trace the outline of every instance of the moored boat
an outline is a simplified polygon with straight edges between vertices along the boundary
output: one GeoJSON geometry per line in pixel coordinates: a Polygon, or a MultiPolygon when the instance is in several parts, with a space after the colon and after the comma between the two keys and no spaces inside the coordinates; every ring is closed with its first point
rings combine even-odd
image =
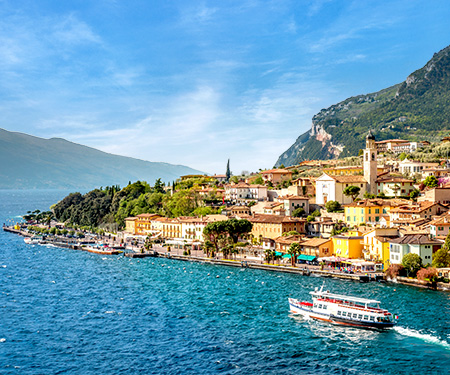
{"type": "Polygon", "coordinates": [[[328,322],[335,324],[364,328],[384,329],[393,327],[396,323],[397,316],[394,317],[390,312],[384,309],[380,308],[380,301],[370,299],[333,294],[328,291],[323,291],[323,284],[319,291],[317,287],[312,293],[312,303],[289,298],[290,311],[295,314],[299,314],[305,317],[328,322]]]}
{"type": "Polygon", "coordinates": [[[27,244],[38,244],[43,243],[44,240],[42,236],[33,236],[31,237],[26,237],[24,238],[24,242],[27,244]]]}

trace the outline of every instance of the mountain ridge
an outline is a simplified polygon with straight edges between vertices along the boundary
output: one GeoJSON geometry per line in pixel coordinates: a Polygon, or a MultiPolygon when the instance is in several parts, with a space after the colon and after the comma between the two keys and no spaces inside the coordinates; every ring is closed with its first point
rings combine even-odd
{"type": "Polygon", "coordinates": [[[364,148],[364,138],[368,131],[372,130],[378,141],[393,138],[401,138],[409,140],[424,140],[435,141],[448,134],[450,127],[450,45],[435,54],[423,67],[410,74],[404,81],[374,93],[353,96],[320,111],[313,117],[311,129],[299,136],[291,147],[280,155],[275,165],[294,165],[304,160],[333,158],[357,155],[360,149],[364,148]]]}
{"type": "Polygon", "coordinates": [[[13,132],[0,128],[0,179],[0,188],[29,189],[73,189],[86,190],[101,186],[118,185],[125,186],[130,181],[142,180],[152,183],[159,177],[166,182],[170,182],[186,174],[198,174],[202,172],[186,166],[160,162],[152,162],[108,153],[60,138],[54,138],[46,139],[18,132],[13,132]]]}

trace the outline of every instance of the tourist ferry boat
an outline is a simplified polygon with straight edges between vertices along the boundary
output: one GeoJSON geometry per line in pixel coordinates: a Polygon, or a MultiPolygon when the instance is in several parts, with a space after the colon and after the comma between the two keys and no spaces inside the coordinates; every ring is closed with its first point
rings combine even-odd
{"type": "Polygon", "coordinates": [[[333,294],[328,291],[323,291],[323,284],[320,290],[316,287],[314,292],[310,292],[313,302],[302,302],[293,298],[289,298],[290,311],[295,314],[299,314],[313,319],[325,321],[337,324],[363,328],[367,328],[384,329],[393,327],[397,322],[398,317],[393,315],[386,310],[380,308],[380,302],[376,300],[333,294]]]}

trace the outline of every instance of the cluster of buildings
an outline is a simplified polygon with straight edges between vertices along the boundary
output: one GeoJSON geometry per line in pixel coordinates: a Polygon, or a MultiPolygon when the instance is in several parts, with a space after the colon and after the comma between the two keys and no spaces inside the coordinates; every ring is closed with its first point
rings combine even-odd
{"type": "MultiPolygon", "coordinates": [[[[155,214],[143,214],[126,219],[126,232],[132,236],[147,236],[164,239],[167,244],[200,248],[203,242],[203,230],[208,223],[232,218],[247,219],[254,225],[249,238],[252,245],[251,251],[262,255],[269,249],[280,257],[289,258],[288,250],[292,243],[299,243],[302,256],[340,267],[364,270],[386,270],[390,265],[401,263],[404,255],[414,253],[421,257],[424,265],[431,264],[435,252],[440,249],[450,229],[450,184],[424,190],[416,201],[405,198],[418,189],[417,175],[422,179],[430,175],[440,176],[450,174],[450,170],[435,163],[422,163],[406,159],[402,161],[391,159],[380,165],[378,153],[388,150],[395,154],[419,148],[423,143],[394,140],[377,142],[370,132],[366,139],[362,166],[338,166],[322,168],[323,174],[317,178],[307,177],[292,179],[294,167],[268,170],[260,173],[264,183],[255,184],[250,180],[227,184],[221,175],[212,176],[221,184],[214,189],[228,204],[219,215],[207,215],[200,217],[165,218],[155,214]],[[330,201],[338,201],[342,208],[336,212],[328,212],[325,206],[330,201]],[[349,185],[360,188],[357,199],[343,193],[349,185]],[[282,188],[284,181],[289,181],[288,187],[282,188]]],[[[209,193],[210,187],[204,186],[200,192],[209,193]]]]}

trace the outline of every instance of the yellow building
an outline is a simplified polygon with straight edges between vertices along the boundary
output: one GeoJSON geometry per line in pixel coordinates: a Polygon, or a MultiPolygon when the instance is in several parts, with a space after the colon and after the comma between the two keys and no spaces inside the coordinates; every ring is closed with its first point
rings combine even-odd
{"type": "Polygon", "coordinates": [[[317,238],[312,238],[304,241],[300,243],[302,250],[302,254],[314,256],[319,257],[327,257],[333,255],[333,242],[331,239],[317,238]]]}
{"type": "Polygon", "coordinates": [[[262,179],[266,182],[272,182],[273,185],[277,184],[286,180],[291,180],[292,178],[292,172],[286,169],[272,169],[270,170],[266,170],[261,172],[262,179]]]}
{"type": "Polygon", "coordinates": [[[251,233],[255,239],[263,238],[276,239],[286,232],[295,231],[301,234],[305,234],[305,226],[306,220],[298,218],[276,215],[256,214],[255,216],[247,218],[253,225],[251,233]]]}
{"type": "Polygon", "coordinates": [[[409,201],[401,199],[363,199],[344,206],[345,221],[350,226],[356,226],[363,223],[370,224],[377,224],[380,222],[382,215],[388,215],[392,207],[393,208],[401,205],[408,204],[409,201]]]}
{"type": "Polygon", "coordinates": [[[136,229],[136,222],[138,218],[136,217],[127,217],[129,218],[125,218],[125,232],[129,233],[134,235],[137,234],[136,229]]]}
{"type": "Polygon", "coordinates": [[[364,236],[337,235],[332,237],[334,255],[338,257],[356,259],[361,259],[363,256],[363,242],[364,236]]]}
{"type": "Polygon", "coordinates": [[[376,228],[372,230],[367,232],[363,235],[364,239],[363,242],[364,250],[363,248],[364,259],[368,261],[372,261],[380,264],[380,267],[377,268],[381,270],[386,270],[390,264],[389,260],[390,256],[389,245],[389,239],[395,238],[399,236],[398,228],[376,228]]]}
{"type": "MultiPolygon", "coordinates": [[[[325,173],[330,176],[335,176],[356,175],[363,175],[364,171],[362,166],[337,166],[339,167],[335,167],[323,168],[323,173],[325,173]]],[[[379,174],[385,171],[385,168],[384,168],[380,166],[378,167],[377,168],[377,174],[379,174]]]]}
{"type": "Polygon", "coordinates": [[[152,227],[156,233],[160,233],[160,237],[168,239],[173,239],[182,238],[182,222],[175,218],[176,219],[161,217],[157,217],[152,222],[152,227]]]}
{"type": "Polygon", "coordinates": [[[135,234],[140,235],[144,235],[153,234],[154,230],[152,222],[153,222],[153,220],[160,217],[159,215],[155,214],[143,213],[145,214],[140,214],[136,216],[137,220],[135,222],[135,234]]]}

